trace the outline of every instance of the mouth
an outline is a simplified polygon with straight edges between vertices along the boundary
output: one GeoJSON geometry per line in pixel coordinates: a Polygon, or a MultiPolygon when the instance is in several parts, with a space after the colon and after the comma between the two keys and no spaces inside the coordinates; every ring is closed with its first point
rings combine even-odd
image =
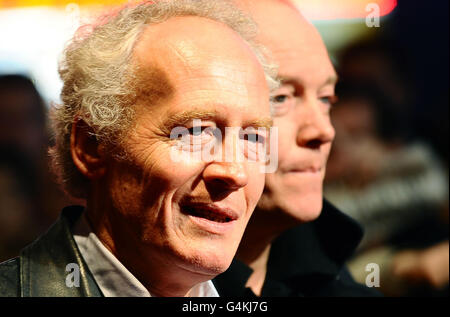
{"type": "Polygon", "coordinates": [[[218,206],[216,204],[206,203],[188,203],[180,206],[183,214],[187,215],[194,225],[202,230],[211,234],[219,235],[223,235],[227,234],[233,230],[239,218],[239,214],[232,209],[218,206]]]}
{"type": "Polygon", "coordinates": [[[215,235],[223,236],[233,231],[239,218],[239,214],[235,211],[229,208],[220,207],[215,204],[208,203],[204,204],[189,204],[180,205],[180,209],[183,214],[187,215],[192,223],[203,231],[215,235]]]}
{"type": "Polygon", "coordinates": [[[322,171],[322,167],[318,166],[309,166],[311,167],[300,168],[296,168],[288,169],[287,172],[290,173],[309,173],[314,174],[319,173],[322,171]]]}
{"type": "Polygon", "coordinates": [[[190,204],[188,205],[183,205],[181,208],[182,212],[193,217],[206,219],[206,220],[218,223],[229,223],[234,221],[238,219],[238,214],[234,210],[227,208],[220,207],[216,205],[212,204],[190,204]]]}

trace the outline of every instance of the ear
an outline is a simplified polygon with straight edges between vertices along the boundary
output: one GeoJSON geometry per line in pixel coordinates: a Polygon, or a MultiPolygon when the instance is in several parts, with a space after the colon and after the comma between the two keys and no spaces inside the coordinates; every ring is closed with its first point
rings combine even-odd
{"type": "Polygon", "coordinates": [[[70,141],[71,143],[71,155],[74,163],[80,172],[89,179],[97,179],[102,177],[106,171],[106,153],[104,145],[99,142],[93,134],[93,129],[86,124],[83,120],[77,120],[72,124],[71,137],[70,141]]]}

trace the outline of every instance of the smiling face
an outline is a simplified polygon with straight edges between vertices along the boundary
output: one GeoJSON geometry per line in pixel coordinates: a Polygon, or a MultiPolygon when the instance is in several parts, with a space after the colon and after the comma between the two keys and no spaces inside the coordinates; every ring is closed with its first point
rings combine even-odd
{"type": "MultiPolygon", "coordinates": [[[[222,130],[222,146],[233,143],[231,139],[244,143],[249,141],[236,135],[223,133],[226,127],[240,127],[244,129],[266,121],[270,125],[269,93],[262,68],[248,46],[232,31],[219,23],[196,17],[174,18],[145,30],[134,52],[135,59],[141,66],[141,96],[136,106],[137,118],[135,125],[126,137],[124,147],[128,157],[123,161],[111,160],[107,169],[107,195],[111,200],[110,223],[114,246],[109,246],[119,254],[133,252],[147,265],[144,270],[180,270],[210,277],[226,270],[231,262],[248,221],[263,190],[265,176],[260,170],[260,162],[224,162],[219,158],[210,162],[199,160],[183,160],[175,163],[171,157],[172,146],[178,141],[170,139],[171,129],[180,126],[192,131],[193,119],[201,119],[201,130],[207,127],[222,130]],[[159,100],[151,105],[148,96],[159,95],[159,100]],[[159,78],[156,83],[150,78],[150,74],[159,78]]],[[[198,134],[190,134],[188,138],[195,139],[198,134]]]]}
{"type": "Polygon", "coordinates": [[[275,109],[274,114],[274,125],[278,127],[279,142],[278,147],[279,168],[275,173],[267,174],[265,191],[258,206],[262,208],[253,217],[264,217],[264,211],[281,210],[286,217],[279,215],[271,215],[292,224],[314,220],[319,215],[322,207],[322,188],[326,163],[335,133],[330,121],[330,108],[333,100],[336,75],[325,47],[316,29],[311,25],[294,9],[278,1],[243,1],[258,24],[260,31],[260,41],[272,52],[274,59],[279,65],[279,74],[283,84],[274,94],[275,109]]]}

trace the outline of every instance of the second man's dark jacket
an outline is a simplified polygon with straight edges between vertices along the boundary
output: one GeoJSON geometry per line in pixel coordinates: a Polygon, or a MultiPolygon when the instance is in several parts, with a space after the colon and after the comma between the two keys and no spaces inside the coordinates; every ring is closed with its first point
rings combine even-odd
{"type": "MultiPolygon", "coordinates": [[[[356,283],[345,266],[345,262],[352,256],[363,235],[363,228],[351,218],[341,212],[328,202],[324,201],[323,208],[320,216],[314,221],[300,225],[283,233],[273,243],[270,250],[265,281],[263,285],[261,296],[266,297],[296,296],[305,297],[353,297],[382,296],[379,292],[364,285],[356,283]]],[[[249,267],[235,258],[228,270],[214,279],[213,281],[220,296],[245,296],[252,297],[256,296],[251,290],[245,286],[253,270],[249,267]]]]}

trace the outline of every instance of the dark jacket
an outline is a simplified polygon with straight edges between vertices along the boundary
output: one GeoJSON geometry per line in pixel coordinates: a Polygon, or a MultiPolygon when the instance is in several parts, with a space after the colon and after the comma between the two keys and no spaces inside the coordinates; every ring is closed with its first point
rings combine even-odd
{"type": "Polygon", "coordinates": [[[20,256],[7,261],[0,264],[0,297],[46,297],[48,296],[57,297],[103,296],[80,253],[72,234],[71,229],[83,211],[83,207],[74,206],[65,208],[56,223],[42,236],[21,251],[20,256]],[[80,270],[80,283],[79,287],[70,287],[66,286],[66,278],[70,271],[66,272],[66,265],[70,263],[76,263],[80,270]]]}
{"type": "MultiPolygon", "coordinates": [[[[305,296],[330,297],[365,296],[382,296],[378,291],[355,282],[346,268],[345,263],[352,254],[363,236],[363,229],[355,221],[338,210],[328,202],[324,201],[323,209],[320,216],[314,221],[306,223],[285,232],[274,241],[271,247],[268,260],[266,277],[262,290],[261,296],[305,296]]],[[[220,296],[256,296],[253,292],[245,286],[252,271],[247,265],[235,259],[228,270],[214,279],[213,281],[220,296]]]]}

